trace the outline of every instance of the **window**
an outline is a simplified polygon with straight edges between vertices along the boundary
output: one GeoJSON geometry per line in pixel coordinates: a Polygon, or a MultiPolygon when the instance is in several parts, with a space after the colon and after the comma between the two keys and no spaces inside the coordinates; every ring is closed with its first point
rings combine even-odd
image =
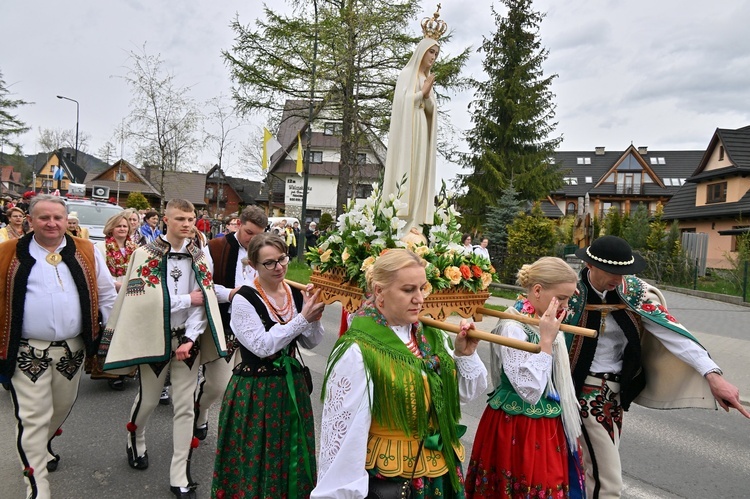
{"type": "Polygon", "coordinates": [[[593,183],[593,178],[590,176],[586,176],[585,179],[585,183],[589,184],[593,183]]]}
{"type": "Polygon", "coordinates": [[[115,174],[115,181],[120,182],[126,182],[128,181],[128,177],[127,173],[120,172],[115,174]]]}
{"type": "MultiPolygon", "coordinates": [[[[354,197],[360,199],[368,198],[372,193],[373,188],[371,184],[357,184],[356,186],[355,193],[354,197]]],[[[352,196],[352,186],[350,185],[347,192],[347,195],[350,199],[352,196]]]]}
{"type": "Polygon", "coordinates": [[[207,186],[206,189],[205,193],[205,197],[210,200],[215,199],[215,190],[214,186],[207,186]]]}
{"type": "Polygon", "coordinates": [[[311,151],[311,155],[310,162],[313,163],[322,163],[323,161],[323,152],[321,151],[311,151]]]}
{"type": "Polygon", "coordinates": [[[641,193],[641,179],[642,175],[640,172],[636,173],[631,171],[626,172],[618,172],[616,190],[617,194],[628,194],[632,195],[641,193]]]}
{"type": "Polygon", "coordinates": [[[568,202],[566,206],[566,215],[576,215],[576,206],[574,202],[568,202]]]}
{"type": "Polygon", "coordinates": [[[365,153],[358,153],[357,156],[357,164],[362,165],[366,164],[367,162],[367,154],[365,153]]]}
{"type": "Polygon", "coordinates": [[[576,177],[564,177],[563,180],[564,183],[568,185],[578,185],[578,178],[576,177]]]}
{"type": "Polygon", "coordinates": [[[650,157],[650,164],[655,165],[665,165],[666,163],[665,158],[663,157],[650,157]]]}
{"type": "Polygon", "coordinates": [[[723,161],[724,160],[725,154],[724,148],[723,146],[719,146],[719,161],[723,161]]]}
{"type": "Polygon", "coordinates": [[[42,188],[48,188],[46,189],[54,188],[54,181],[52,180],[43,180],[42,183],[42,188]]]}
{"type": "Polygon", "coordinates": [[[578,157],[577,160],[577,164],[582,165],[590,165],[591,163],[591,158],[589,157],[578,157]]]}
{"type": "MultiPolygon", "coordinates": [[[[730,252],[734,252],[738,251],[737,246],[737,242],[738,237],[746,237],[746,234],[741,235],[735,234],[734,233],[731,237],[731,245],[730,252]]],[[[731,228],[735,230],[742,229],[750,230],[750,226],[744,225],[740,226],[734,226],[731,228]]]]}
{"type": "Polygon", "coordinates": [[[727,182],[721,182],[719,183],[711,184],[707,185],[707,198],[706,203],[717,203],[726,201],[726,194],[727,182]]]}
{"type": "Polygon", "coordinates": [[[338,122],[326,122],[324,125],[324,135],[332,136],[333,135],[341,135],[343,128],[343,124],[338,122]]]}

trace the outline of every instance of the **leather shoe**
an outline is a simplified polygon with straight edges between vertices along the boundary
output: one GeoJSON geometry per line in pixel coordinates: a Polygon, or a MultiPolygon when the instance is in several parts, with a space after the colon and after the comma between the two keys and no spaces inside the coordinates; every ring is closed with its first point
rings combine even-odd
{"type": "Polygon", "coordinates": [[[135,451],[131,449],[126,447],[128,458],[128,463],[131,468],[138,470],[143,470],[147,469],[149,465],[147,452],[142,456],[134,457],[135,451]]]}
{"type": "Polygon", "coordinates": [[[170,491],[179,499],[196,499],[196,495],[195,491],[192,487],[186,492],[182,492],[180,487],[170,486],[170,491]]]}
{"type": "Polygon", "coordinates": [[[208,430],[208,424],[205,424],[203,427],[197,426],[194,427],[194,437],[201,441],[205,440],[207,436],[208,430]]]}
{"type": "Polygon", "coordinates": [[[54,459],[48,461],[46,466],[47,470],[49,473],[54,472],[58,469],[58,464],[61,458],[58,454],[55,454],[55,455],[54,459]]]}
{"type": "Polygon", "coordinates": [[[108,382],[109,387],[114,390],[119,391],[123,391],[125,388],[124,380],[121,376],[121,378],[113,379],[109,379],[108,382]]]}

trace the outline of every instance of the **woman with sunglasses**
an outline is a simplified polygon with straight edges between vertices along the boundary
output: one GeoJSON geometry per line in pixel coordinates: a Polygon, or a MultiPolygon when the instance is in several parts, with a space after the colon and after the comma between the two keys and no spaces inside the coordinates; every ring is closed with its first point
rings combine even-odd
{"type": "Polygon", "coordinates": [[[271,233],[254,235],[249,244],[246,265],[251,265],[258,272],[253,285],[240,288],[232,299],[231,328],[240,343],[241,362],[235,369],[224,396],[219,421],[218,437],[211,497],[232,497],[241,494],[251,497],[283,497],[296,498],[309,496],[316,475],[314,422],[309,390],[299,358],[297,344],[310,349],[322,341],[323,331],[320,321],[325,306],[319,299],[319,291],[311,294],[311,284],[305,296],[298,290],[290,288],[284,281],[290,259],[283,238],[271,233]]]}

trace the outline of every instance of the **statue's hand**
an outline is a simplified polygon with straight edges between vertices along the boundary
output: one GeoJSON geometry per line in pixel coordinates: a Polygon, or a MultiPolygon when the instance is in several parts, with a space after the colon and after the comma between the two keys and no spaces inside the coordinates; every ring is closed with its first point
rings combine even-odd
{"type": "Polygon", "coordinates": [[[435,76],[432,72],[426,78],[423,86],[422,89],[424,99],[428,99],[433,85],[434,84],[435,76]]]}

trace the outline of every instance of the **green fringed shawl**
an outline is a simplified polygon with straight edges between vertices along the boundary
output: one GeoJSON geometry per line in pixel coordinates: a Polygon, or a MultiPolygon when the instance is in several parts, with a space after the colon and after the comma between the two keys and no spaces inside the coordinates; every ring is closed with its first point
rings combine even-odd
{"type": "Polygon", "coordinates": [[[442,330],[421,326],[417,332],[418,344],[422,333],[440,363],[436,371],[427,359],[417,358],[390,328],[381,325],[369,317],[355,317],[349,329],[337,342],[329,358],[322,390],[322,399],[325,399],[325,388],[332,370],[350,346],[356,343],[361,350],[368,380],[373,382],[373,398],[370,402],[371,417],[380,425],[402,431],[408,435],[417,435],[421,440],[439,431],[442,448],[444,456],[452,484],[457,491],[460,485],[456,470],[457,464],[453,448],[460,446],[457,425],[461,416],[459,401],[456,366],[451,354],[445,349],[442,330]],[[424,373],[429,387],[429,400],[425,391],[424,373]],[[433,416],[432,425],[430,419],[431,412],[433,416]],[[434,409],[430,410],[430,400],[434,409]]]}

